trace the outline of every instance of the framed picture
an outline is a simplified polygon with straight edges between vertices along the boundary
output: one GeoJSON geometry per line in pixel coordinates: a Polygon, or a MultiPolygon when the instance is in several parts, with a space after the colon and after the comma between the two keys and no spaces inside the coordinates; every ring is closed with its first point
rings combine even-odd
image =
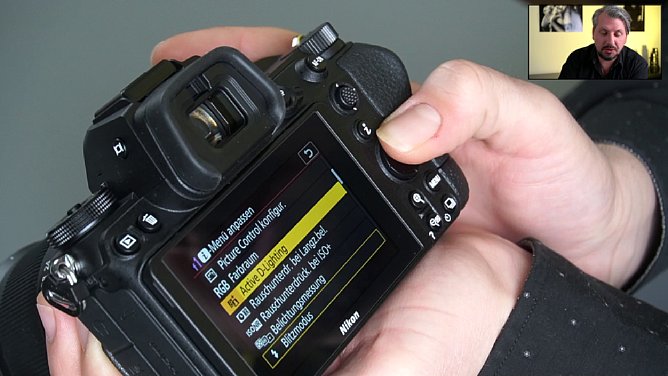
{"type": "Polygon", "coordinates": [[[631,17],[631,31],[644,31],[644,22],[645,10],[644,5],[624,5],[624,9],[628,12],[631,17]]]}
{"type": "Polygon", "coordinates": [[[539,5],[540,32],[582,32],[582,5],[539,5]]]}

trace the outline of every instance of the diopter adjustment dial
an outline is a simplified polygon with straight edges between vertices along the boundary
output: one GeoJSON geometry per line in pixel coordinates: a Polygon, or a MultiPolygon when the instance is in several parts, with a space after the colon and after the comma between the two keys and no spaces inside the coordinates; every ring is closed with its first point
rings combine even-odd
{"type": "Polygon", "coordinates": [[[111,192],[108,188],[104,187],[83,202],[78,204],[68,211],[67,216],[55,225],[52,229],[47,232],[47,241],[50,246],[58,249],[62,249],[80,239],[102,219],[106,216],[114,204],[116,200],[111,192]]]}
{"type": "Polygon", "coordinates": [[[302,52],[312,55],[319,55],[335,43],[338,38],[338,34],[329,23],[325,23],[309,33],[301,39],[298,49],[302,52]]]}

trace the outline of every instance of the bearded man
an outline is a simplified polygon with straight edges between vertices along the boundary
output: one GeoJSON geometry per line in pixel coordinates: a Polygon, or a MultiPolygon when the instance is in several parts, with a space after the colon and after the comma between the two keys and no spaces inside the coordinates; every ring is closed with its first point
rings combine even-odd
{"type": "Polygon", "coordinates": [[[605,6],[595,11],[592,18],[593,24],[593,38],[594,42],[590,45],[576,50],[571,53],[562,67],[559,79],[648,79],[648,65],[645,59],[633,50],[625,46],[630,29],[631,17],[625,9],[615,6],[605,6]]]}

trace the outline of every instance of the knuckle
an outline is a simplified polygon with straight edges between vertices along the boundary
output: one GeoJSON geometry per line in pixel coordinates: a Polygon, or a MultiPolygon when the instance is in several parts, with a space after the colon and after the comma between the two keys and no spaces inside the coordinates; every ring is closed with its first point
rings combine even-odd
{"type": "Polygon", "coordinates": [[[449,93],[456,94],[457,98],[464,101],[471,100],[478,100],[484,92],[484,88],[490,81],[489,72],[487,68],[467,60],[458,59],[445,62],[438,66],[428,80],[432,81],[439,86],[439,90],[449,93]]]}

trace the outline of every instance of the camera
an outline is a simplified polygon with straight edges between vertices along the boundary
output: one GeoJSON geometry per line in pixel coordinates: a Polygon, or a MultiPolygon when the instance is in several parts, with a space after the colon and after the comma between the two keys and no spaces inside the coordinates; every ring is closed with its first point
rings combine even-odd
{"type": "Polygon", "coordinates": [[[111,362],[125,375],[308,375],[322,373],[403,276],[437,240],[460,213],[468,198],[468,184],[456,163],[447,154],[420,165],[407,165],[391,159],[383,150],[374,132],[383,120],[410,95],[410,84],[403,64],[396,55],[383,47],[342,41],[327,22],[306,35],[294,38],[292,51],[284,56],[254,63],[233,48],[223,47],[182,62],[162,61],[140,76],[97,112],[84,140],[84,157],[91,196],[75,206],[47,234],[49,247],[41,267],[41,291],[51,305],[80,319],[100,341],[111,362]]]}

